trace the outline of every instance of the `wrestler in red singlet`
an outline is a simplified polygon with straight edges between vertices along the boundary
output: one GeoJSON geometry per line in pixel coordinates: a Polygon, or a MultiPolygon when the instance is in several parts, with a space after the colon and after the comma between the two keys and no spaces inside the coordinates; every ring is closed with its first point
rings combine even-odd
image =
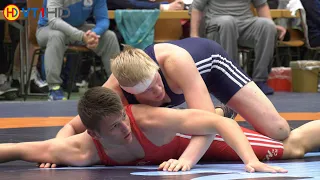
{"type": "MultiPolygon", "coordinates": [[[[142,159],[138,159],[134,161],[125,163],[118,163],[109,158],[105,152],[103,147],[98,140],[93,139],[96,147],[102,164],[110,166],[123,165],[158,165],[167,160],[172,159],[179,159],[180,156],[184,151],[189,143],[191,136],[183,135],[178,133],[173,140],[172,140],[167,144],[159,147],[155,145],[145,136],[136,123],[133,115],[131,109],[131,105],[126,106],[126,113],[129,117],[132,131],[135,136],[141,145],[145,152],[145,157],[142,159]]],[[[248,139],[255,153],[259,160],[274,160],[281,159],[283,152],[283,145],[282,143],[260,134],[254,131],[241,127],[244,133],[248,139]]],[[[241,160],[233,149],[227,145],[220,135],[217,134],[214,140],[209,148],[201,160],[202,161],[209,161],[222,160],[226,161],[231,160],[241,160]]]]}

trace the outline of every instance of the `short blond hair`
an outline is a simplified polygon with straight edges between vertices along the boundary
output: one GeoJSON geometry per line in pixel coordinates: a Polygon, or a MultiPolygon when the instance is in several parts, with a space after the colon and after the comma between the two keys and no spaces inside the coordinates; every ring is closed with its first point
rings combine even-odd
{"type": "Polygon", "coordinates": [[[111,70],[116,79],[119,81],[120,85],[125,86],[133,86],[144,80],[148,79],[152,75],[157,71],[159,70],[159,67],[143,50],[124,45],[124,49],[119,55],[112,59],[111,60],[111,70]]]}

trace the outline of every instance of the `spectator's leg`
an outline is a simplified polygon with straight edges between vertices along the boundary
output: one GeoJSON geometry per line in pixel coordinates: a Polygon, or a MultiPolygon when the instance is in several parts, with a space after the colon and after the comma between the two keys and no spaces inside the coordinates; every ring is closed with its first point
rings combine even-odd
{"type": "Polygon", "coordinates": [[[1,56],[0,63],[0,74],[5,74],[6,72],[5,67],[6,59],[4,57],[4,43],[3,45],[4,41],[3,43],[5,32],[5,21],[0,21],[0,56],[1,54],[0,58],[1,56]]]}
{"type": "Polygon", "coordinates": [[[111,74],[110,65],[110,59],[115,55],[120,53],[120,50],[118,41],[116,36],[115,33],[109,30],[108,30],[101,36],[100,41],[98,46],[94,51],[98,54],[96,55],[101,56],[101,59],[104,65],[104,68],[108,76],[112,75],[111,74]]]}
{"type": "Polygon", "coordinates": [[[48,83],[50,91],[51,95],[52,94],[52,90],[55,97],[52,98],[50,94],[50,98],[53,100],[59,100],[65,99],[63,95],[63,92],[60,86],[62,84],[62,80],[60,76],[63,62],[64,54],[67,48],[67,44],[69,43],[69,39],[67,38],[65,34],[60,31],[50,29],[50,27],[43,27],[38,29],[36,35],[38,43],[41,47],[46,47],[44,58],[45,65],[46,79],[48,83]]]}
{"type": "Polygon", "coordinates": [[[19,45],[20,37],[20,33],[19,29],[16,28],[11,25],[9,25],[9,31],[10,37],[12,44],[12,51],[14,52],[13,56],[13,60],[12,77],[13,78],[12,85],[13,87],[20,88],[20,83],[19,85],[20,77],[20,49],[19,45]]]}
{"type": "Polygon", "coordinates": [[[309,40],[310,46],[313,47],[320,47],[320,36],[316,36],[318,37],[315,37],[309,40]]]}
{"type": "Polygon", "coordinates": [[[66,43],[67,45],[67,38],[63,32],[55,30],[52,30],[48,27],[44,27],[37,30],[37,40],[40,46],[42,47],[46,47],[45,54],[45,63],[46,79],[49,85],[49,88],[52,88],[53,86],[60,85],[62,84],[62,80],[60,76],[61,70],[62,67],[64,54],[67,48],[66,43]]]}
{"type": "MultiPolygon", "coordinates": [[[[5,21],[0,20],[0,57],[0,74],[4,74],[7,73],[8,65],[7,59],[3,57],[6,57],[4,56],[6,52],[4,52],[4,48],[3,43],[5,32],[5,21]]],[[[12,4],[12,1],[10,0],[0,0],[0,9],[3,10],[7,5],[12,4]]]]}
{"type": "Polygon", "coordinates": [[[250,19],[238,22],[239,24],[239,33],[240,31],[239,43],[241,46],[245,46],[254,48],[255,52],[255,58],[252,78],[257,84],[265,94],[272,94],[273,90],[267,86],[266,82],[273,63],[273,56],[276,40],[277,35],[277,31],[274,23],[272,20],[265,18],[259,18],[255,17],[250,19]]]}
{"type": "Polygon", "coordinates": [[[206,38],[214,40],[220,44],[226,51],[231,58],[237,63],[239,64],[238,59],[238,48],[237,41],[239,36],[238,29],[235,18],[231,16],[219,16],[217,17],[212,17],[208,23],[206,25],[206,30],[205,35],[206,33],[206,38]]]}

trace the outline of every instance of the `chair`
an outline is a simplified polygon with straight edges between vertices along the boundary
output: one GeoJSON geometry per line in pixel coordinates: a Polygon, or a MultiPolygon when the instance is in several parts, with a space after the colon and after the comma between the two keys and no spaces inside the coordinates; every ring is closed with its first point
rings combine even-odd
{"type": "MultiPolygon", "coordinates": [[[[29,93],[30,81],[32,69],[36,55],[40,55],[45,53],[44,52],[45,48],[41,48],[38,44],[36,38],[37,25],[39,14],[41,12],[37,12],[37,15],[35,19],[33,16],[28,16],[28,37],[29,41],[35,48],[35,49],[32,54],[32,57],[31,66],[27,75],[28,75],[27,82],[25,89],[24,101],[25,100],[26,100],[29,93]]],[[[72,88],[73,85],[75,80],[76,74],[80,65],[80,60],[82,56],[82,54],[87,53],[94,54],[92,51],[84,46],[77,46],[69,45],[65,53],[66,54],[74,54],[78,56],[74,62],[73,60],[72,67],[70,73],[68,83],[68,99],[70,99],[72,88]]],[[[33,7],[34,8],[41,8],[43,3],[43,0],[28,0],[27,3],[27,7],[29,8],[33,7]]],[[[95,66],[95,57],[94,55],[90,56],[92,57],[94,68],[95,66]]]]}
{"type": "Polygon", "coordinates": [[[306,44],[306,46],[308,49],[308,50],[312,52],[313,50],[315,53],[315,54],[313,58],[314,60],[316,57],[318,53],[319,55],[320,51],[320,47],[311,47],[309,43],[308,32],[308,27],[306,19],[306,14],[304,10],[299,9],[301,21],[302,27],[304,32],[304,36],[306,44]]]}
{"type": "Polygon", "coordinates": [[[278,41],[275,49],[276,51],[276,60],[275,62],[277,67],[282,66],[283,66],[282,60],[281,62],[280,60],[280,56],[288,56],[288,57],[287,61],[284,62],[284,66],[288,67],[291,61],[292,61],[292,57],[295,56],[298,58],[296,59],[300,59],[300,47],[302,47],[305,43],[304,38],[301,32],[301,31],[294,29],[287,29],[287,30],[290,34],[290,40],[288,41],[278,41]],[[292,54],[291,48],[296,48],[296,54],[292,54]],[[281,54],[279,50],[281,48],[287,51],[281,54]]]}
{"type": "Polygon", "coordinates": [[[253,48],[238,46],[238,58],[239,62],[238,62],[240,67],[251,77],[252,77],[253,70],[254,58],[254,50],[253,48]]]}
{"type": "Polygon", "coordinates": [[[182,35],[182,29],[181,20],[179,19],[158,19],[155,25],[155,30],[154,41],[155,43],[159,43],[173,40],[177,40],[181,39],[182,35]]]}
{"type": "MultiPolygon", "coordinates": [[[[155,43],[159,43],[173,40],[177,40],[181,39],[182,35],[182,29],[181,20],[179,19],[158,19],[156,23],[154,28],[155,30],[154,41],[155,43]]],[[[175,0],[168,0],[168,3],[170,3],[174,1],[175,0]]],[[[157,0],[157,2],[162,2],[165,0],[157,0]]]]}

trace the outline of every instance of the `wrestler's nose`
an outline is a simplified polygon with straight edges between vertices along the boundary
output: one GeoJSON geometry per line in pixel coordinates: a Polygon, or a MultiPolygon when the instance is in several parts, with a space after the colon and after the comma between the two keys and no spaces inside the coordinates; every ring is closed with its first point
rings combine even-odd
{"type": "Polygon", "coordinates": [[[161,94],[162,88],[160,85],[158,85],[154,87],[153,89],[153,93],[155,96],[159,96],[157,95],[161,94]]]}
{"type": "Polygon", "coordinates": [[[130,129],[129,126],[129,125],[124,122],[122,122],[121,125],[121,130],[122,132],[127,134],[130,130],[128,129],[130,129]]]}

